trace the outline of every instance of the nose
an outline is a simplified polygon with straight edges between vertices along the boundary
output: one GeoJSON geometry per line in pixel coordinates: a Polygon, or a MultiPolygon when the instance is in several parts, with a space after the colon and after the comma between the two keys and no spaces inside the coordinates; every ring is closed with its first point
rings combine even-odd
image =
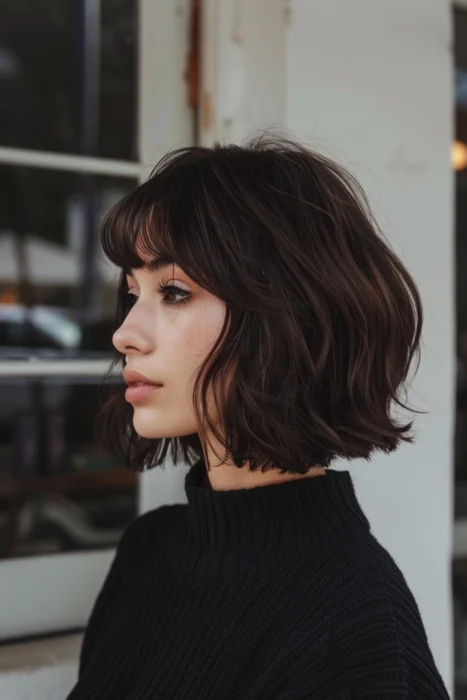
{"type": "Polygon", "coordinates": [[[125,355],[146,354],[150,353],[153,349],[151,339],[143,329],[134,323],[126,321],[117,329],[113,335],[112,340],[114,346],[120,353],[125,355]]]}

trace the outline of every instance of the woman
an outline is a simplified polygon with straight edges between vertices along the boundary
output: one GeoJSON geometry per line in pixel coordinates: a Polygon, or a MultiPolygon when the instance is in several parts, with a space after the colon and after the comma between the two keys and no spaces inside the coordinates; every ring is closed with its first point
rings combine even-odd
{"type": "Polygon", "coordinates": [[[414,358],[418,359],[422,315],[420,298],[412,278],[379,234],[357,182],[336,164],[292,141],[262,138],[243,146],[189,147],[166,155],[150,178],[116,205],[103,223],[102,242],[106,255],[121,268],[119,326],[112,339],[123,363],[127,392],[109,407],[110,430],[128,459],[129,468],[140,471],[160,465],[167,455],[192,466],[185,477],[187,504],[163,506],[136,518],[126,530],[88,623],[81,652],[78,682],[69,699],[266,700],[448,698],[433,659],[417,606],[399,568],[375,539],[357,500],[349,473],[328,469],[336,458],[369,458],[377,450],[391,452],[410,438],[411,422],[397,422],[390,412],[394,404],[406,407],[400,396],[414,358]]]}

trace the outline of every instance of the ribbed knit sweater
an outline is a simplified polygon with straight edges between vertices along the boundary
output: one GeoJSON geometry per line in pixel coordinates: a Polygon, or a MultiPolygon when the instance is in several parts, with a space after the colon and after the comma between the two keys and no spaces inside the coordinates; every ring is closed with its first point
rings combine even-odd
{"type": "Polygon", "coordinates": [[[161,507],[135,518],[124,533],[103,586],[95,602],[82,643],[78,681],[67,700],[351,700],[445,699],[449,697],[433,660],[417,604],[393,559],[371,534],[369,524],[357,500],[349,473],[327,470],[326,475],[245,489],[217,491],[204,484],[205,463],[199,461],[186,473],[185,486],[188,503],[161,507]]]}

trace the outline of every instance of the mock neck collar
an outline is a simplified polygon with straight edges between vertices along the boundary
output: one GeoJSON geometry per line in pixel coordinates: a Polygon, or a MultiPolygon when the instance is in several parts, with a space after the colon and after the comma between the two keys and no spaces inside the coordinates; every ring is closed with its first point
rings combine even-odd
{"type": "Polygon", "coordinates": [[[192,561],[229,559],[234,561],[237,555],[263,562],[303,554],[318,546],[356,534],[369,532],[369,524],[357,500],[349,472],[326,469],[325,475],[242,489],[216,490],[204,484],[205,464],[201,458],[190,469],[185,477],[185,491],[187,498],[187,520],[182,554],[192,561]]]}

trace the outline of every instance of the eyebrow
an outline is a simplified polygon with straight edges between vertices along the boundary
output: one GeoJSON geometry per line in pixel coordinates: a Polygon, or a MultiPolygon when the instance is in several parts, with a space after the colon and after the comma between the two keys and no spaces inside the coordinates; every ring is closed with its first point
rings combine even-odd
{"type": "MultiPolygon", "coordinates": [[[[142,268],[152,272],[160,270],[170,265],[176,265],[175,261],[165,256],[161,256],[152,260],[142,268]]],[[[133,277],[132,271],[127,269],[126,273],[128,276],[133,277]]]]}

